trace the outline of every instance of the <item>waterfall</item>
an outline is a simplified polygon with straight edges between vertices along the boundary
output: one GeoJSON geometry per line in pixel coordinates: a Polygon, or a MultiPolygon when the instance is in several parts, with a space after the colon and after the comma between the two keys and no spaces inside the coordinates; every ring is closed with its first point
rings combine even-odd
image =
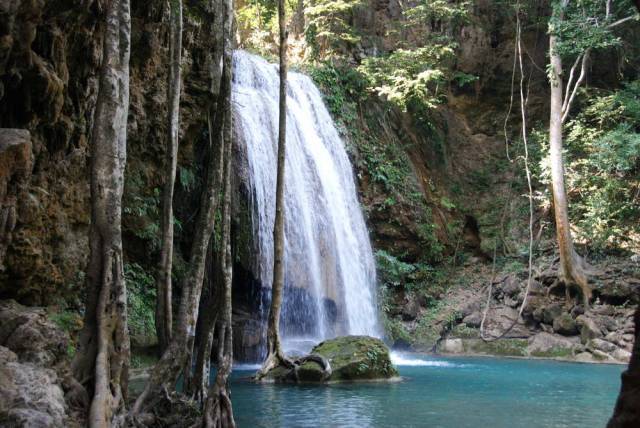
{"type": "MultiPolygon", "coordinates": [[[[375,299],[375,265],[367,230],[357,197],[352,168],[343,143],[323,102],[320,92],[308,76],[298,73],[289,73],[287,95],[287,140],[285,170],[285,285],[281,323],[284,346],[290,348],[343,334],[362,334],[379,336],[375,299]]],[[[256,256],[254,270],[268,299],[272,282],[273,262],[273,230],[275,211],[279,79],[277,66],[257,56],[237,50],[234,55],[233,97],[235,132],[247,163],[256,256]]],[[[266,301],[263,309],[268,312],[266,301]]]]}

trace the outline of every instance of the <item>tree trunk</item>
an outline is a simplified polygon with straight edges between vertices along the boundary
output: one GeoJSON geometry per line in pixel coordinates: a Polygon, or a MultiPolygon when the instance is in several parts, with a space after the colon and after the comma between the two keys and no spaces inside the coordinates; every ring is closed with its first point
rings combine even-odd
{"type": "Polygon", "coordinates": [[[156,330],[160,352],[164,351],[170,342],[172,330],[172,269],[174,225],[172,204],[174,191],[174,185],[177,167],[177,158],[179,139],[179,111],[181,87],[182,16],[182,0],[170,0],[170,30],[169,53],[170,68],[168,80],[168,134],[165,161],[165,178],[163,192],[161,225],[162,229],[160,262],[157,278],[156,323],[156,330]]]}
{"type": "Polygon", "coordinates": [[[551,89],[549,139],[553,197],[557,238],[560,256],[560,279],[567,287],[574,284],[578,285],[581,289],[585,306],[587,306],[591,295],[591,291],[584,268],[582,260],[575,251],[572,239],[568,214],[568,204],[564,179],[565,174],[562,153],[562,138],[563,126],[562,122],[563,106],[562,60],[557,50],[557,37],[551,32],[549,39],[550,63],[550,83],[551,89]]]}
{"type": "Polygon", "coordinates": [[[222,282],[221,277],[218,272],[222,270],[222,259],[224,255],[215,255],[214,246],[210,244],[208,260],[207,273],[205,279],[207,286],[207,295],[202,298],[200,314],[196,334],[196,344],[198,344],[195,359],[194,375],[190,387],[189,393],[198,401],[202,402],[206,399],[209,380],[211,350],[213,342],[213,336],[214,330],[218,317],[218,313],[220,309],[219,304],[222,299],[220,293],[222,288],[217,285],[222,282]]]}
{"type": "Polygon", "coordinates": [[[627,370],[621,374],[622,382],[621,388],[614,411],[614,413],[606,428],[634,428],[640,426],[640,307],[636,310],[635,317],[635,338],[632,356],[627,370]]]}
{"type": "Polygon", "coordinates": [[[91,427],[108,427],[124,408],[127,392],[130,346],[127,323],[127,306],[126,289],[123,271],[121,225],[121,206],[126,158],[127,120],[129,104],[129,68],[131,23],[129,0],[114,0],[108,3],[101,71],[91,139],[91,199],[90,258],[87,270],[87,299],[84,323],[79,339],[79,348],[72,366],[75,377],[83,383],[87,383],[92,391],[92,400],[87,423],[91,427]]]}
{"type": "Polygon", "coordinates": [[[262,378],[272,369],[281,364],[290,365],[284,355],[281,348],[279,325],[284,284],[284,219],[285,165],[286,143],[286,124],[287,52],[287,35],[285,19],[285,7],[284,0],[279,0],[278,5],[279,37],[279,77],[280,81],[279,94],[278,158],[277,165],[276,209],[274,231],[274,265],[270,311],[268,319],[267,342],[267,356],[262,367],[256,375],[258,379],[262,378]]]}
{"type": "MultiPolygon", "coordinates": [[[[152,408],[153,402],[147,402],[150,397],[158,397],[164,387],[168,390],[174,389],[179,376],[185,367],[189,367],[193,348],[200,299],[202,290],[208,245],[215,225],[215,213],[218,196],[219,173],[215,156],[211,153],[215,144],[223,145],[222,131],[224,127],[226,111],[219,107],[229,103],[231,92],[230,81],[220,80],[219,63],[214,56],[211,62],[212,95],[219,94],[213,124],[210,128],[214,133],[209,135],[210,140],[207,173],[204,190],[201,196],[200,207],[193,237],[188,271],[182,291],[177,322],[169,346],[155,366],[143,391],[136,401],[131,413],[134,417],[143,410],[143,406],[152,408]]],[[[211,12],[217,15],[216,2],[212,1],[210,5],[211,12]]],[[[215,19],[211,19],[212,24],[215,24],[215,19]]],[[[214,32],[216,26],[212,25],[214,32]]]]}
{"type": "MultiPolygon", "coordinates": [[[[232,369],[233,349],[232,316],[232,264],[230,230],[231,192],[232,142],[232,118],[230,97],[225,97],[226,103],[221,107],[226,111],[224,133],[225,148],[224,187],[222,250],[221,254],[222,262],[223,282],[222,297],[218,339],[218,364],[216,378],[207,395],[205,405],[202,426],[207,427],[235,427],[233,412],[229,391],[228,379],[232,369]]],[[[223,81],[231,82],[232,53],[231,46],[231,35],[232,5],[231,0],[225,0],[226,21],[228,25],[225,29],[223,81]]],[[[208,336],[214,336],[211,330],[208,336]]],[[[205,356],[210,359],[210,352],[205,356]]]]}

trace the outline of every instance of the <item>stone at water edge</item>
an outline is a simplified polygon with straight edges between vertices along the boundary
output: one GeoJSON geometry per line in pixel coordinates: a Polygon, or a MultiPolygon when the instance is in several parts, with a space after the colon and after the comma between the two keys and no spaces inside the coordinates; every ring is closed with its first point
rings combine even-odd
{"type": "MultiPolygon", "coordinates": [[[[390,379],[398,376],[398,372],[391,362],[389,350],[382,340],[366,336],[346,336],[324,341],[312,349],[312,353],[319,354],[328,359],[331,365],[332,374],[328,381],[344,381],[390,379]]],[[[300,377],[303,382],[303,370],[310,369],[314,366],[320,369],[316,363],[307,362],[300,369],[300,377]]]]}
{"type": "MultiPolygon", "coordinates": [[[[345,336],[324,341],[313,348],[311,354],[318,354],[328,359],[332,369],[332,376],[325,381],[332,382],[366,381],[385,380],[398,378],[399,374],[392,364],[388,347],[379,339],[366,336],[345,336]]],[[[298,382],[322,382],[322,370],[319,364],[309,360],[298,369],[298,382]]],[[[276,382],[289,382],[293,380],[290,372],[279,367],[273,370],[267,377],[276,382]]]]}

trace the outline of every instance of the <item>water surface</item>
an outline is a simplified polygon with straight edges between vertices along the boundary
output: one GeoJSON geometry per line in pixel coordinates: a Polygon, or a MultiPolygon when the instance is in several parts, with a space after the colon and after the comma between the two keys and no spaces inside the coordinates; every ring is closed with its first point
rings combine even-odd
{"type": "Polygon", "coordinates": [[[550,361],[485,358],[433,358],[427,357],[399,358],[394,359],[402,364],[398,368],[405,381],[391,384],[350,384],[322,386],[261,385],[251,383],[241,379],[254,373],[254,367],[240,366],[235,369],[232,384],[232,396],[235,416],[239,427],[472,427],[478,428],[523,427],[603,427],[611,414],[620,385],[620,375],[625,366],[580,364],[550,361]]]}

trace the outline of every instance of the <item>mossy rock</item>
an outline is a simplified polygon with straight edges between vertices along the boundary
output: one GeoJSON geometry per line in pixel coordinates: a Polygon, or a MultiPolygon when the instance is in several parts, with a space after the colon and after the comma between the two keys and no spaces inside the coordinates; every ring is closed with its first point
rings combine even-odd
{"type": "MultiPolygon", "coordinates": [[[[341,382],[386,380],[399,377],[398,372],[392,364],[388,348],[380,339],[364,336],[344,336],[322,342],[313,348],[311,354],[319,354],[328,360],[332,369],[332,375],[324,381],[321,365],[313,361],[307,361],[298,368],[298,382],[341,382]]],[[[267,375],[267,379],[277,382],[292,382],[296,380],[291,371],[278,367],[267,375]]]]}
{"type": "Polygon", "coordinates": [[[486,342],[480,339],[463,339],[463,345],[465,353],[478,354],[482,354],[500,356],[527,356],[527,347],[528,343],[526,339],[508,338],[504,338],[498,340],[486,342]]]}

